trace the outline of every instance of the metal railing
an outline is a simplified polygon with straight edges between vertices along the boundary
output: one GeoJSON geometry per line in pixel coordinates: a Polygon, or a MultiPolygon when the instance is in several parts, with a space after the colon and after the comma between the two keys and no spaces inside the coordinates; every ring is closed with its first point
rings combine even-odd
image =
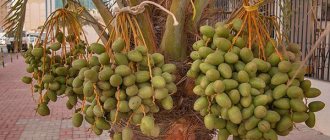
{"type": "MultiPolygon", "coordinates": [[[[302,46],[303,58],[309,53],[309,51],[314,43],[319,37],[324,30],[330,20],[330,0],[310,0],[306,1],[294,0],[292,3],[292,9],[294,10],[292,16],[291,33],[290,38],[291,36],[291,41],[299,44],[302,46]]],[[[329,65],[330,67],[329,55],[330,37],[329,34],[326,38],[316,50],[311,58],[306,65],[307,65],[307,76],[317,79],[323,80],[330,81],[330,72],[329,65]]]]}

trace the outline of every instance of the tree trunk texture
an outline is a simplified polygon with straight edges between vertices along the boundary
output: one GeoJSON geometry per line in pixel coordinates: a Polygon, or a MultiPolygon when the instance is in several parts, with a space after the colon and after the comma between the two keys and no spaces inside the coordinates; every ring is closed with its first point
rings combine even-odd
{"type": "Polygon", "coordinates": [[[195,8],[195,16],[193,20],[193,17],[189,19],[188,28],[189,31],[194,32],[198,32],[198,28],[197,27],[200,20],[202,16],[202,14],[204,10],[208,4],[208,1],[196,0],[195,0],[194,4],[195,8]]]}
{"type": "Polygon", "coordinates": [[[26,9],[27,1],[29,0],[25,0],[22,5],[24,7],[20,10],[23,10],[21,17],[19,21],[20,24],[18,24],[18,28],[16,29],[19,31],[15,31],[15,37],[14,48],[14,52],[20,52],[20,51],[22,48],[22,43],[23,37],[22,39],[23,35],[22,37],[23,33],[23,29],[25,20],[26,9]]]}
{"type": "Polygon", "coordinates": [[[104,29],[99,23],[88,11],[84,9],[83,13],[82,14],[86,19],[93,22],[94,23],[90,23],[90,24],[96,32],[100,37],[101,40],[103,44],[106,44],[107,42],[108,37],[109,39],[109,35],[105,32],[104,31],[102,35],[102,32],[104,29]]]}
{"type": "Polygon", "coordinates": [[[175,26],[173,26],[174,21],[170,15],[168,16],[166,21],[165,30],[161,43],[161,47],[168,59],[180,61],[185,59],[187,54],[187,41],[186,43],[187,36],[184,29],[185,25],[186,15],[186,11],[189,1],[190,0],[173,0],[171,6],[170,10],[176,17],[179,23],[179,25],[175,26]]]}
{"type": "MultiPolygon", "coordinates": [[[[108,7],[106,7],[106,6],[103,1],[104,0],[93,0],[93,2],[95,6],[100,14],[105,24],[106,25],[110,25],[110,23],[113,18],[113,17],[108,7]]],[[[107,31],[110,31],[111,27],[107,29],[109,30],[107,31]]]]}
{"type": "MultiPolygon", "coordinates": [[[[197,32],[196,28],[197,28],[199,21],[202,17],[202,13],[207,5],[208,1],[195,0],[194,4],[196,8],[196,15],[194,19],[187,19],[186,11],[190,3],[190,0],[172,0],[170,10],[176,17],[180,25],[174,26],[173,23],[173,18],[170,16],[168,16],[166,22],[163,35],[161,38],[161,42],[160,47],[169,61],[177,61],[181,62],[186,59],[188,45],[187,41],[188,33],[186,30],[193,29],[197,32]],[[185,24],[187,20],[188,24],[185,24]]],[[[174,119],[169,128],[164,132],[166,135],[165,140],[196,140],[201,138],[199,131],[210,132],[201,123],[195,124],[197,123],[191,121],[191,117],[182,116],[180,119],[174,119]]],[[[148,8],[144,13],[136,16],[142,31],[143,36],[146,40],[146,44],[150,51],[151,52],[157,51],[152,48],[157,48],[157,38],[155,35],[154,27],[151,18],[152,13],[149,13],[148,8]]],[[[106,24],[112,17],[111,13],[105,12],[103,10],[109,11],[109,9],[105,9],[104,3],[100,0],[92,0],[101,14],[102,17],[106,24]]],[[[127,5],[133,6],[138,4],[141,0],[129,0],[127,5]]],[[[202,139],[211,139],[212,137],[206,133],[205,137],[202,136],[202,139]]],[[[184,95],[190,93],[186,91],[182,93],[177,93],[184,95]]],[[[124,6],[123,3],[120,3],[120,7],[124,6]]],[[[185,74],[180,73],[180,77],[185,74]]],[[[193,86],[193,82],[188,85],[193,86]]],[[[186,95],[191,97],[194,95],[186,95]]],[[[187,87],[180,87],[185,89],[187,87]]]]}
{"type": "MultiPolygon", "coordinates": [[[[151,20],[149,12],[147,6],[146,9],[144,12],[144,13],[137,15],[137,20],[141,29],[143,37],[144,37],[146,42],[146,46],[148,47],[150,53],[155,52],[157,47],[156,40],[156,38],[154,30],[153,22],[151,20]]],[[[130,6],[134,6],[139,4],[138,0],[129,0],[130,4],[130,6]]]]}

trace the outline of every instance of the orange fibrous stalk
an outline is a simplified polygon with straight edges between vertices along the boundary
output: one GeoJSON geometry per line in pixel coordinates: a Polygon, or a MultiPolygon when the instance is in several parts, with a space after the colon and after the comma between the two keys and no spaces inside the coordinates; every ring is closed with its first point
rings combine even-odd
{"type": "MultiPolygon", "coordinates": [[[[60,32],[60,27],[64,28],[62,29],[64,34],[66,30],[69,34],[69,32],[73,34],[75,38],[73,43],[76,44],[81,40],[81,35],[82,33],[84,39],[87,43],[88,44],[86,35],[85,34],[82,29],[82,26],[77,18],[77,17],[76,13],[68,10],[69,9],[61,8],[63,9],[58,9],[52,13],[50,15],[44,25],[42,29],[36,42],[36,46],[44,48],[43,49],[43,59],[42,57],[43,62],[41,68],[42,70],[35,73],[38,77],[37,82],[40,88],[41,86],[42,88],[43,84],[42,80],[46,72],[46,66],[50,66],[54,64],[55,63],[55,59],[54,58],[56,54],[56,52],[52,51],[50,55],[50,62],[48,65],[46,62],[46,56],[48,55],[46,51],[47,49],[47,45],[55,42],[55,39],[56,33],[60,32]],[[41,40],[42,35],[45,31],[45,35],[44,42],[43,41],[41,45],[41,40]]],[[[66,63],[68,58],[67,57],[66,41],[64,36],[64,38],[61,43],[62,45],[61,50],[61,59],[60,63],[63,65],[70,65],[66,63]]],[[[40,90],[39,91],[39,103],[45,102],[44,101],[43,97],[47,95],[40,90]]],[[[74,49],[73,45],[70,41],[69,43],[70,47],[70,53],[72,57],[74,49]]],[[[34,89],[32,83],[31,86],[32,94],[34,89]]],[[[86,56],[80,56],[78,57],[82,57],[86,59],[86,56]]]]}
{"type": "Polygon", "coordinates": [[[285,36],[281,33],[277,19],[273,16],[264,16],[260,14],[258,10],[259,6],[263,4],[264,2],[263,0],[259,0],[258,3],[254,4],[250,4],[248,0],[243,0],[243,6],[235,12],[233,13],[231,18],[227,21],[227,27],[231,27],[234,19],[240,19],[243,21],[242,26],[236,35],[233,40],[233,45],[236,42],[238,37],[243,34],[245,29],[247,29],[247,47],[252,50],[252,46],[254,43],[258,44],[259,56],[260,59],[266,60],[267,58],[265,55],[265,49],[264,47],[267,41],[270,41],[280,59],[283,60],[283,57],[281,53],[278,49],[279,48],[277,47],[282,45],[282,40],[285,36]],[[270,24],[273,29],[274,27],[275,33],[275,38],[277,39],[277,43],[271,40],[271,36],[265,24],[265,21],[269,21],[270,24]]]}

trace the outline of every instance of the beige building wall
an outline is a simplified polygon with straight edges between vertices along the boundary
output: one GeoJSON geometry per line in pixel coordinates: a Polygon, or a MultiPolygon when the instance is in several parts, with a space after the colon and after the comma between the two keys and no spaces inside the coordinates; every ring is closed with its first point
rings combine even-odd
{"type": "Polygon", "coordinates": [[[26,11],[25,21],[24,30],[26,31],[35,30],[39,27],[43,25],[46,19],[46,13],[45,0],[29,0],[27,4],[26,11]]]}
{"type": "MultiPolygon", "coordinates": [[[[42,26],[45,21],[46,17],[46,12],[45,14],[46,9],[45,4],[45,0],[29,0],[27,4],[26,10],[25,21],[24,30],[27,31],[34,30],[38,28],[40,26],[42,26]]],[[[0,31],[3,24],[4,19],[7,14],[8,10],[7,7],[0,7],[0,31]]],[[[1,5],[7,0],[0,0],[0,4],[1,5]]]]}
{"type": "Polygon", "coordinates": [[[3,5],[3,3],[7,0],[0,0],[0,26],[0,32],[2,30],[2,26],[3,26],[5,16],[7,15],[8,11],[7,7],[3,6],[2,7],[1,5],[3,5]]]}

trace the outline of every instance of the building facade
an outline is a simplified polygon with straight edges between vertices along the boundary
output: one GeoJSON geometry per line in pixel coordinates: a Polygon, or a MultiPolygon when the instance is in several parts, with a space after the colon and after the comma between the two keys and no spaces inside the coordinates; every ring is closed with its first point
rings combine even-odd
{"type": "MultiPolygon", "coordinates": [[[[45,9],[45,1],[43,0],[28,0],[26,7],[25,20],[24,26],[23,30],[26,31],[35,30],[44,23],[46,18],[45,9]]],[[[3,30],[4,18],[6,17],[10,8],[10,4],[7,5],[9,6],[1,6],[7,0],[0,0],[0,31],[1,33],[3,30]]]]}
{"type": "Polygon", "coordinates": [[[38,28],[39,27],[43,25],[46,19],[46,15],[44,11],[46,10],[45,5],[45,0],[28,0],[28,2],[26,8],[24,30],[26,31],[37,30],[38,28]]]}
{"type": "MultiPolygon", "coordinates": [[[[26,11],[25,21],[24,30],[26,31],[37,30],[38,28],[39,27],[43,25],[49,15],[54,11],[59,8],[62,8],[63,6],[62,0],[29,0],[27,4],[26,11]]],[[[88,9],[95,9],[95,8],[92,1],[90,0],[79,0],[81,4],[87,8],[88,9]]],[[[3,16],[7,15],[5,14],[0,14],[0,18],[3,16]]],[[[4,0],[0,0],[1,1],[6,1],[4,0]]],[[[1,9],[0,12],[2,12],[1,9]]]]}
{"type": "Polygon", "coordinates": [[[3,27],[2,27],[4,23],[4,20],[6,16],[8,13],[8,7],[6,6],[1,6],[2,5],[3,5],[6,0],[0,0],[0,33],[1,32],[3,31],[3,27]]]}

